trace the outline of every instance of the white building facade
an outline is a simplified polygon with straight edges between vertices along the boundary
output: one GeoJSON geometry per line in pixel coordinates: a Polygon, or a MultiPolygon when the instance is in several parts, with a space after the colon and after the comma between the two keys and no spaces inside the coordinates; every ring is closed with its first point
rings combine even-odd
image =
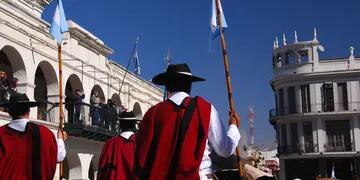
{"type": "Polygon", "coordinates": [[[283,40],[284,45],[280,46],[278,40],[274,41],[273,58],[273,77],[271,81],[271,86],[274,92],[276,104],[276,108],[270,111],[270,123],[275,127],[278,143],[278,155],[280,159],[280,179],[313,179],[317,177],[330,177],[333,168],[338,179],[354,179],[360,175],[360,59],[354,56],[354,48],[350,47],[349,56],[345,58],[329,59],[320,59],[319,55],[324,49],[319,43],[315,28],[314,33],[314,39],[310,41],[298,41],[296,33],[294,43],[288,44],[284,35],[283,40]]]}
{"type": "MultiPolygon", "coordinates": [[[[31,118],[34,122],[45,125],[53,130],[57,129],[59,121],[59,109],[56,105],[59,101],[59,80],[57,43],[49,33],[50,24],[41,19],[42,10],[53,0],[0,0],[0,70],[6,73],[9,78],[18,78],[17,92],[26,93],[31,100],[42,100],[48,102],[47,106],[31,109],[31,118]]],[[[163,100],[163,91],[149,82],[128,72],[121,90],[120,88],[126,70],[114,61],[107,58],[114,51],[98,38],[74,22],[68,20],[69,30],[65,35],[62,46],[63,70],[63,94],[64,98],[71,95],[78,89],[84,92],[83,104],[90,104],[90,96],[96,91],[102,99],[110,99],[118,106],[123,106],[129,110],[133,110],[136,115],[140,117],[152,106],[163,100]]],[[[64,163],[65,170],[64,174],[66,179],[93,179],[96,175],[98,159],[105,139],[112,135],[109,131],[102,131],[106,134],[101,139],[102,133],[92,129],[83,130],[82,128],[92,125],[90,113],[91,107],[83,105],[82,110],[81,132],[71,135],[66,143],[67,157],[64,163]]],[[[8,123],[10,118],[6,112],[0,112],[0,126],[8,123]]],[[[65,122],[70,124],[68,112],[65,108],[65,122]]]]}

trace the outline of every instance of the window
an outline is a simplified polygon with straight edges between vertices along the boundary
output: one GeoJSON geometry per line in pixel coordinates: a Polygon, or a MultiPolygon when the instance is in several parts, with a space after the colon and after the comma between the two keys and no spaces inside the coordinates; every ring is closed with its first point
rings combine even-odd
{"type": "Polygon", "coordinates": [[[295,114],[297,113],[296,108],[296,102],[295,91],[295,87],[289,87],[288,90],[288,102],[289,110],[289,114],[295,114]]]}
{"type": "Polygon", "coordinates": [[[295,64],[296,61],[296,57],[294,53],[292,52],[287,52],[285,55],[285,65],[291,64],[295,64]]]}
{"type": "Polygon", "coordinates": [[[302,85],[301,88],[301,92],[302,108],[302,112],[304,113],[308,112],[311,112],[310,95],[310,90],[309,85],[302,85]]]}
{"type": "Polygon", "coordinates": [[[338,91],[338,105],[339,111],[348,110],[348,102],[347,87],[347,83],[339,83],[337,84],[338,88],[337,87],[338,91]]]}
{"type": "Polygon", "coordinates": [[[296,123],[292,123],[290,124],[290,128],[291,132],[290,130],[291,146],[291,150],[292,152],[296,152],[298,149],[298,142],[299,144],[298,135],[298,124],[296,123]]]}
{"type": "Polygon", "coordinates": [[[308,51],[306,50],[301,50],[300,52],[299,50],[299,55],[300,61],[301,63],[308,62],[309,62],[308,51]]]}
{"type": "Polygon", "coordinates": [[[303,125],[304,142],[304,144],[305,142],[304,147],[305,152],[309,153],[310,152],[314,152],[315,148],[313,140],[313,136],[312,131],[313,131],[312,126],[312,122],[304,122],[303,125]]]}
{"type": "Polygon", "coordinates": [[[325,150],[328,152],[336,152],[351,151],[352,149],[352,145],[350,135],[350,128],[349,121],[347,120],[336,120],[332,121],[326,121],[326,132],[327,142],[325,150]]]}
{"type": "Polygon", "coordinates": [[[334,111],[334,103],[333,88],[333,84],[331,83],[324,83],[322,87],[322,108],[324,112],[327,112],[334,111]]]}
{"type": "Polygon", "coordinates": [[[284,94],[283,89],[279,89],[279,93],[278,91],[279,95],[279,100],[278,105],[279,103],[278,107],[279,111],[279,115],[284,115],[284,94]]]}

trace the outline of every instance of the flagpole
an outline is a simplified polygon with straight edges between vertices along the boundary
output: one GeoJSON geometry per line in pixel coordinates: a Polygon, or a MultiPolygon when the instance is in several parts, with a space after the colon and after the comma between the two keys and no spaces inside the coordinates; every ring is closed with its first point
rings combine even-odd
{"type": "MultiPolygon", "coordinates": [[[[63,100],[62,83],[62,79],[63,81],[62,74],[62,50],[61,43],[58,43],[58,55],[59,73],[59,129],[60,133],[63,133],[64,116],[63,111],[63,100]]],[[[63,164],[64,163],[60,162],[59,177],[60,180],[64,179],[63,178],[63,164]]]]}
{"type": "MultiPolygon", "coordinates": [[[[222,28],[222,21],[220,9],[220,0],[216,0],[216,7],[217,21],[219,25],[219,30],[220,34],[222,51],[223,55],[223,59],[225,71],[226,81],[228,93],[228,97],[230,112],[231,113],[235,112],[235,107],[233,99],[232,87],[229,68],[227,51],[225,39],[222,28]]],[[[237,163],[239,170],[239,176],[242,177],[243,177],[243,168],[240,155],[240,149],[238,146],[236,149],[237,163]]],[[[236,123],[237,127],[240,127],[240,119],[236,119],[236,123]]],[[[234,122],[230,122],[228,123],[232,123],[234,122]]]]}

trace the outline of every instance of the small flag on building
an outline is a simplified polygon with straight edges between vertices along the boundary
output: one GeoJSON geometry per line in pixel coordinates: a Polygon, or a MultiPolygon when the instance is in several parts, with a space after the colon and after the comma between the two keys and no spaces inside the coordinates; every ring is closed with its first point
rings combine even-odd
{"type": "MultiPolygon", "coordinates": [[[[213,39],[220,35],[220,25],[217,20],[217,14],[216,1],[218,0],[211,0],[213,1],[212,6],[212,15],[210,23],[211,33],[212,31],[212,37],[213,39]]],[[[222,31],[226,31],[224,30],[228,27],[226,21],[221,4],[220,0],[219,1],[219,5],[221,21],[222,31]]]]}
{"type": "Polygon", "coordinates": [[[61,0],[57,0],[57,4],[54,16],[53,17],[53,21],[51,26],[50,33],[60,45],[61,42],[63,37],[63,33],[69,30],[68,29],[68,28],[64,11],[62,2],[61,0]]]}
{"type": "Polygon", "coordinates": [[[138,46],[139,36],[136,41],[135,47],[133,52],[132,61],[134,62],[135,66],[134,73],[138,76],[140,76],[141,73],[140,66],[139,58],[137,50],[138,48],[138,46]]]}

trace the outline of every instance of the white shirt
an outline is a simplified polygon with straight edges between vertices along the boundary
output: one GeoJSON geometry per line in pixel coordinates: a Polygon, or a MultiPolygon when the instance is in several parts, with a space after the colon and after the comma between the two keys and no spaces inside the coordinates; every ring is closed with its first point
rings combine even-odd
{"type": "Polygon", "coordinates": [[[120,135],[122,137],[126,139],[128,139],[135,133],[131,131],[123,131],[125,132],[121,132],[120,135]]]}
{"type": "MultiPolygon", "coordinates": [[[[13,120],[8,124],[10,128],[14,129],[18,131],[23,132],[25,131],[26,125],[29,121],[28,119],[15,119],[17,120],[13,120]]],[[[57,139],[58,152],[57,155],[57,161],[59,162],[63,161],[66,155],[66,151],[63,139],[55,138],[57,139]]],[[[55,134],[53,135],[56,137],[55,134]]]]}
{"type": "MultiPolygon", "coordinates": [[[[217,154],[223,157],[227,157],[233,154],[235,151],[241,136],[238,129],[236,125],[230,125],[228,131],[225,131],[217,110],[211,105],[211,110],[209,127],[208,132],[208,137],[201,164],[200,165],[199,175],[201,180],[209,179],[205,176],[212,173],[212,164],[210,156],[209,158],[210,153],[214,150],[217,154]]],[[[185,98],[190,96],[184,92],[177,92],[172,94],[169,100],[173,101],[175,104],[180,105],[185,98]]]]}

